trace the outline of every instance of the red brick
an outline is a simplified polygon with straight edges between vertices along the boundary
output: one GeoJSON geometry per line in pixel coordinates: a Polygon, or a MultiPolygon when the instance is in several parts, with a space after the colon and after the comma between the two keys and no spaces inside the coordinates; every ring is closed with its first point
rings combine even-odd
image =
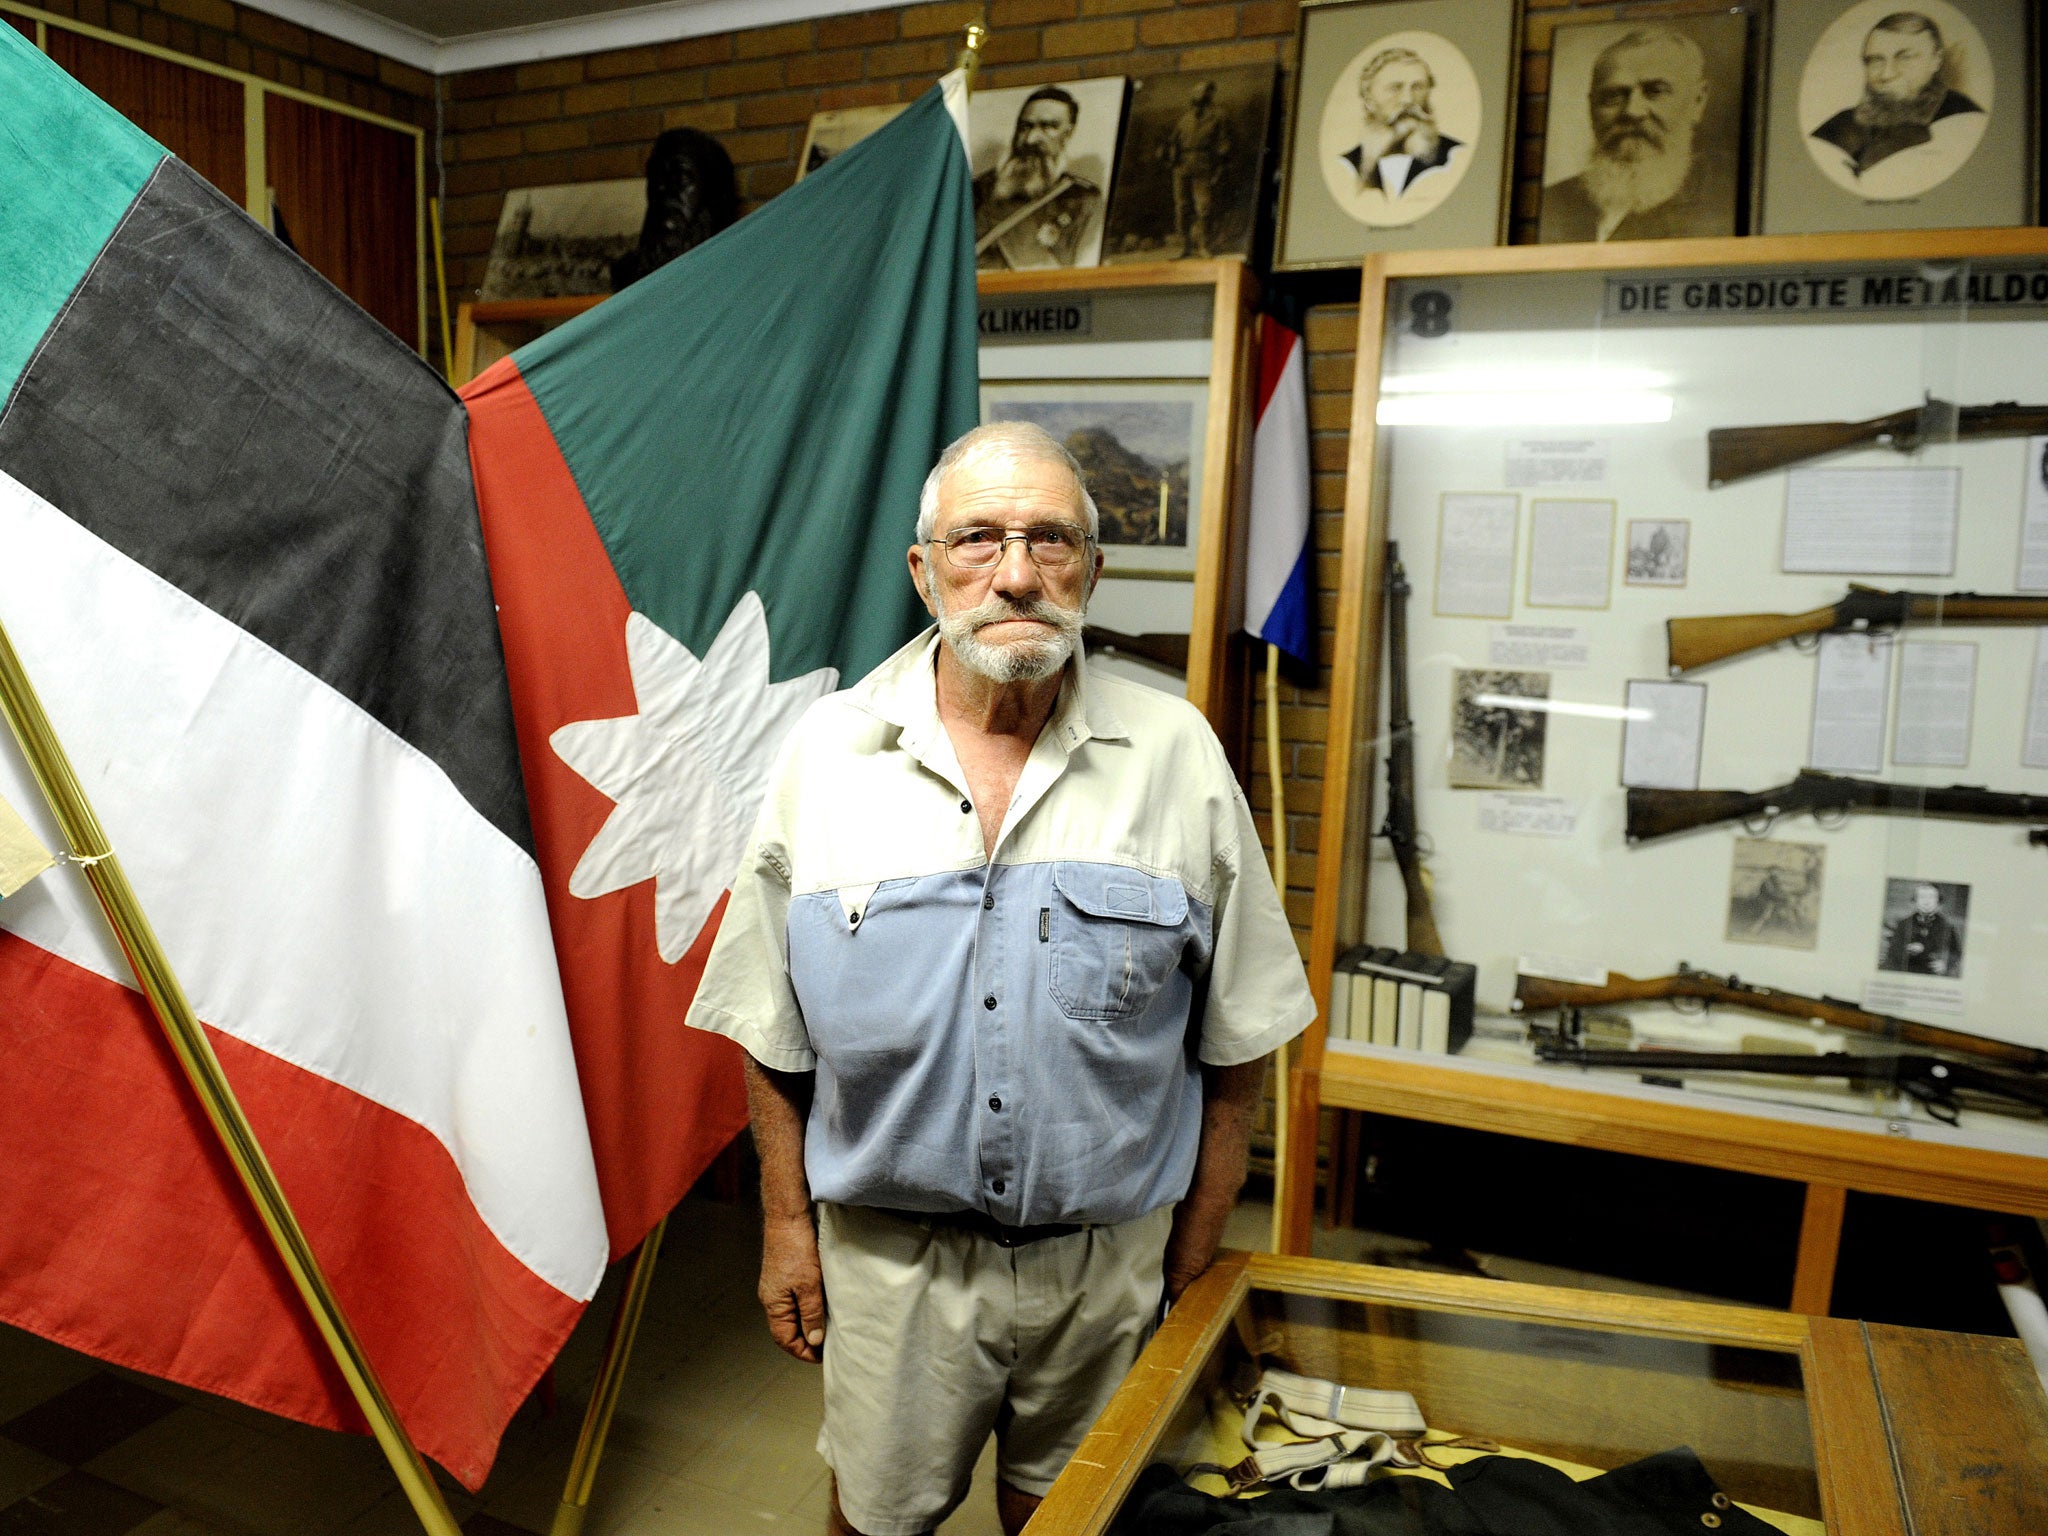
{"type": "Polygon", "coordinates": [[[430,99],[434,93],[435,79],[425,72],[391,59],[381,58],[378,67],[378,77],[383,84],[394,90],[430,99]]]}
{"type": "Polygon", "coordinates": [[[1129,14],[1138,12],[1169,9],[1175,4],[1175,0],[1080,0],[1079,13],[1082,17],[1092,17],[1129,14]]]}
{"type": "Polygon", "coordinates": [[[721,63],[732,57],[732,35],[726,33],[679,40],[663,45],[661,52],[660,67],[664,69],[677,69],[721,63]]]}
{"type": "Polygon", "coordinates": [[[864,106],[889,104],[900,99],[893,84],[878,83],[862,85],[852,85],[822,90],[818,96],[818,109],[822,111],[864,106]]]}
{"type": "Polygon", "coordinates": [[[752,165],[741,171],[739,179],[742,196],[750,203],[763,202],[787,190],[795,182],[795,167],[787,163],[752,165]]]}
{"type": "Polygon", "coordinates": [[[983,66],[1030,62],[1039,58],[1039,33],[1035,30],[1019,30],[1015,31],[992,33],[984,44],[981,58],[983,66]]]}
{"type": "Polygon", "coordinates": [[[238,39],[228,39],[225,46],[223,61],[228,67],[244,73],[250,73],[254,55],[248,44],[238,39]]]}
{"type": "Polygon", "coordinates": [[[444,131],[451,134],[466,132],[487,127],[491,120],[491,103],[487,101],[464,101],[460,102],[446,102],[443,107],[444,131]]]}
{"type": "Polygon", "coordinates": [[[518,66],[515,75],[516,87],[522,91],[564,87],[581,83],[585,79],[584,62],[579,58],[545,60],[518,66]]]}
{"type": "Polygon", "coordinates": [[[1312,347],[1308,360],[1308,385],[1311,393],[1349,393],[1353,383],[1353,363],[1351,354],[1334,355],[1327,352],[1319,353],[1312,347]]]}
{"type": "Polygon", "coordinates": [[[1526,55],[1522,60],[1521,79],[1522,89],[1526,97],[1547,95],[1550,67],[1549,55],[1526,55]]]}
{"type": "Polygon", "coordinates": [[[1076,58],[1098,54],[1127,52],[1135,45],[1136,23],[1128,18],[1067,23],[1047,27],[1041,40],[1042,52],[1047,59],[1076,58]]]}
{"type": "Polygon", "coordinates": [[[517,129],[496,129],[487,131],[465,134],[446,144],[450,157],[468,161],[499,159],[519,155],[522,145],[522,136],[517,129]]]}
{"type": "Polygon", "coordinates": [[[785,66],[781,60],[761,60],[713,68],[706,77],[709,96],[721,98],[781,89],[785,83],[785,66]]]}
{"type": "Polygon", "coordinates": [[[657,45],[609,51],[589,56],[585,62],[586,77],[593,80],[611,79],[652,73],[661,67],[661,50],[657,45]]]}
{"type": "Polygon", "coordinates": [[[570,120],[558,120],[534,124],[523,131],[523,147],[527,153],[549,153],[584,148],[590,143],[589,128],[584,122],[570,120]]]}
{"type": "Polygon", "coordinates": [[[307,48],[308,34],[302,28],[254,10],[244,9],[239,12],[238,27],[240,34],[256,44],[288,52],[303,53],[307,48]]]}
{"type": "Polygon", "coordinates": [[[308,34],[312,59],[329,69],[361,76],[375,76],[377,57],[368,51],[318,32],[308,34]]]}
{"type": "Polygon", "coordinates": [[[868,70],[870,79],[892,78],[908,75],[935,76],[950,67],[955,50],[944,41],[927,40],[876,48],[870,51],[868,70]]]}
{"type": "Polygon", "coordinates": [[[1097,56],[1065,66],[1068,74],[1088,78],[1141,74],[1149,68],[1157,68],[1158,55],[1141,51],[1125,54],[1097,56]]]}
{"type": "Polygon", "coordinates": [[[107,24],[109,29],[125,35],[134,35],[140,23],[140,14],[135,5],[116,0],[108,9],[107,24]]]}
{"type": "Polygon", "coordinates": [[[813,86],[825,84],[838,84],[860,79],[864,72],[865,62],[860,50],[849,49],[830,52],[810,52],[788,60],[787,77],[791,86],[813,86]]]}
{"type": "Polygon", "coordinates": [[[497,102],[493,109],[493,122],[500,125],[532,123],[560,116],[561,109],[560,93],[553,91],[543,91],[507,97],[497,102]]]}
{"type": "Polygon", "coordinates": [[[1238,35],[1247,38],[1274,35],[1291,35],[1295,32],[1299,10],[1298,0],[1254,0],[1242,6],[1239,12],[1238,35]]]}
{"type": "MultiPolygon", "coordinates": [[[[459,73],[449,78],[449,93],[456,100],[470,100],[492,98],[508,93],[516,88],[515,73],[511,68],[495,68],[459,73]]],[[[244,29],[252,13],[244,11],[244,29]]]]}
{"type": "Polygon", "coordinates": [[[144,40],[160,47],[168,47],[170,40],[170,24],[168,19],[154,11],[140,14],[137,26],[131,35],[138,35],[144,40]]]}
{"type": "Polygon", "coordinates": [[[236,28],[236,7],[227,0],[158,0],[159,7],[166,12],[208,26],[231,32],[236,28]]]}
{"type": "Polygon", "coordinates": [[[990,11],[991,26],[998,30],[1023,26],[1035,26],[1073,19],[1077,13],[1077,0],[992,0],[990,11]]]}
{"type": "Polygon", "coordinates": [[[573,174],[573,158],[569,153],[525,158],[507,167],[506,180],[508,189],[561,183],[577,179],[573,174]]]}
{"type": "Polygon", "coordinates": [[[1236,14],[1231,10],[1219,8],[1198,10],[1177,10],[1169,13],[1145,16],[1139,23],[1139,36],[1147,46],[1164,47],[1214,42],[1236,36],[1236,14]]]}
{"type": "Polygon", "coordinates": [[[716,133],[731,130],[736,124],[736,106],[732,101],[715,101],[669,107],[663,114],[663,128],[691,127],[705,132],[716,133]]]}
{"type": "Polygon", "coordinates": [[[744,128],[779,126],[807,122],[814,109],[815,95],[807,90],[777,95],[747,98],[739,103],[738,124],[744,128]]]}
{"type": "Polygon", "coordinates": [[[660,111],[649,109],[613,114],[595,119],[589,125],[590,143],[598,146],[623,143],[649,144],[663,128],[660,111]]]}
{"type": "Polygon", "coordinates": [[[572,87],[562,93],[562,109],[566,116],[580,116],[622,110],[635,104],[632,83],[624,79],[572,87]]]}
{"type": "Polygon", "coordinates": [[[788,159],[793,153],[792,137],[787,128],[754,132],[728,133],[721,135],[721,141],[736,166],[749,165],[788,159]]]}
{"type": "Polygon", "coordinates": [[[442,211],[444,230],[495,222],[502,203],[502,194],[493,192],[463,197],[451,197],[444,205],[442,211]]]}
{"type": "Polygon", "coordinates": [[[1270,39],[1259,41],[1239,41],[1189,49],[1180,54],[1179,68],[1183,73],[1223,69],[1247,64],[1277,62],[1280,56],[1279,41],[1270,39]]]}
{"type": "Polygon", "coordinates": [[[938,0],[938,2],[907,7],[900,12],[901,35],[906,39],[940,36],[950,36],[958,43],[964,43],[964,30],[967,25],[981,20],[983,7],[979,0],[938,0]]]}
{"type": "Polygon", "coordinates": [[[892,11],[862,11],[853,16],[822,16],[818,18],[818,47],[823,48],[864,48],[874,43],[892,43],[896,41],[896,13],[892,11]]]}
{"type": "Polygon", "coordinates": [[[588,150],[575,156],[567,180],[582,181],[639,178],[645,175],[646,149],[640,146],[618,146],[609,148],[588,150]]]}
{"type": "Polygon", "coordinates": [[[700,69],[664,73],[630,81],[632,104],[638,106],[663,106],[682,101],[702,100],[706,93],[705,71],[700,69]]]}
{"type": "Polygon", "coordinates": [[[811,22],[805,21],[741,32],[734,35],[734,56],[741,60],[782,57],[808,50],[811,45],[811,22]]]}
{"type": "Polygon", "coordinates": [[[495,219],[491,224],[444,231],[444,256],[468,257],[488,253],[495,240],[495,219]]]}
{"type": "Polygon", "coordinates": [[[1356,305],[1319,305],[1308,312],[1306,338],[1311,354],[1319,352],[1352,352],[1356,349],[1358,316],[1356,305]]]}
{"type": "Polygon", "coordinates": [[[446,186],[449,193],[457,196],[496,190],[502,187],[502,167],[495,163],[483,164],[452,164],[445,169],[446,186]]]}
{"type": "Polygon", "coordinates": [[[224,64],[229,39],[216,32],[209,31],[201,34],[199,48],[200,56],[213,63],[224,64]]]}
{"type": "Polygon", "coordinates": [[[1072,78],[1074,73],[1073,66],[1036,63],[984,67],[979,76],[980,86],[990,89],[1026,85],[1037,85],[1072,78]]]}

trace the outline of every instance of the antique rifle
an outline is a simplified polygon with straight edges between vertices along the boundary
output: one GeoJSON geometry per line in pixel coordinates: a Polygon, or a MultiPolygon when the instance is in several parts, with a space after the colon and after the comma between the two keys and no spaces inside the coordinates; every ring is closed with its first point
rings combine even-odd
{"type": "Polygon", "coordinates": [[[1891,630],[1911,623],[2048,625],[2048,596],[1919,593],[1881,590],[1853,583],[1841,602],[1798,614],[1705,615],[1667,619],[1668,668],[1672,676],[1784,640],[1810,635],[1891,630]]]}
{"type": "Polygon", "coordinates": [[[1757,792],[1726,790],[1680,790],[1632,787],[1626,791],[1625,835],[1631,844],[1733,820],[1761,832],[1782,816],[1806,812],[1826,821],[1854,812],[1984,820],[2048,823],[2048,795],[1992,791],[1982,786],[1916,786],[1802,770],[1789,783],[1757,792]]]}
{"type": "Polygon", "coordinates": [[[1708,434],[1709,484],[1713,487],[1847,450],[1875,446],[1910,453],[1931,442],[2048,434],[2048,406],[2023,405],[2009,401],[1986,405],[1960,407],[1930,396],[1919,406],[1857,422],[1818,422],[1711,429],[1708,434]]]}
{"type": "Polygon", "coordinates": [[[1917,1054],[1890,1055],[1841,1053],[1813,1056],[1791,1054],[1588,1049],[1560,1042],[1539,1041],[1536,1048],[1540,1060],[1589,1069],[1619,1069],[1653,1077],[1690,1073],[1738,1073],[1804,1078],[1842,1079],[1854,1084],[1889,1089],[1922,1103],[1933,1117],[1951,1126],[1958,1122],[1958,1092],[1986,1096],[2048,1112],[2048,1084],[2015,1074],[1917,1054]]]}
{"type": "Polygon", "coordinates": [[[1611,972],[1605,985],[1598,986],[1529,975],[1518,975],[1513,1008],[1518,1012],[1595,1007],[1642,1001],[1696,1001],[1709,1005],[1722,1004],[1876,1036],[1897,1043],[1979,1057],[2029,1072],[2048,1071],[2047,1051],[1876,1013],[1839,999],[1805,996],[1694,969],[1681,962],[1677,974],[1640,980],[1611,972]]]}
{"type": "Polygon", "coordinates": [[[1408,681],[1406,602],[1411,590],[1399,559],[1397,542],[1389,540],[1384,588],[1387,611],[1387,636],[1389,707],[1387,763],[1387,815],[1380,833],[1388,839],[1404,885],[1406,912],[1406,945],[1408,952],[1435,957],[1445,956],[1420,858],[1415,803],[1415,775],[1408,681]]]}
{"type": "Polygon", "coordinates": [[[1084,628],[1083,641],[1089,651],[1105,650],[1137,657],[1185,673],[1188,664],[1189,636],[1181,634],[1155,633],[1131,635],[1090,625],[1084,628]]]}

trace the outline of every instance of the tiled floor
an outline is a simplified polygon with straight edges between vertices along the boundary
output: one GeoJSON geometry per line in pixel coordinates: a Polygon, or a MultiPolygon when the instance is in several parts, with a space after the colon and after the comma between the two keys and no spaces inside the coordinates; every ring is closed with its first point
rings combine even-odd
{"type": "MultiPolygon", "coordinates": [[[[375,1447],[367,1440],[320,1431],[106,1366],[17,1330],[0,1327],[0,1536],[410,1536],[419,1529],[375,1447]]],[[[828,1483],[814,1446],[820,1411],[819,1373],[773,1348],[754,1297],[759,1231],[751,1209],[692,1199],[672,1223],[585,1529],[589,1536],[812,1536],[823,1529],[828,1483]]],[[[491,1479],[474,1498],[449,1485],[449,1504],[471,1536],[520,1536],[549,1530],[616,1296],[615,1273],[564,1351],[555,1371],[559,1407],[550,1415],[531,1402],[513,1420],[491,1479]]],[[[985,1454],[968,1501],[944,1528],[944,1536],[995,1536],[991,1456],[985,1454]]],[[[1318,1251],[1349,1259],[1401,1250],[1399,1241],[1333,1231],[1319,1235],[1318,1251]]],[[[1249,1204],[1238,1211],[1227,1239],[1237,1247],[1265,1248],[1270,1210],[1249,1204]]],[[[1592,1277],[1488,1261],[1489,1272],[1556,1283],[1611,1285],[1592,1277]]]]}

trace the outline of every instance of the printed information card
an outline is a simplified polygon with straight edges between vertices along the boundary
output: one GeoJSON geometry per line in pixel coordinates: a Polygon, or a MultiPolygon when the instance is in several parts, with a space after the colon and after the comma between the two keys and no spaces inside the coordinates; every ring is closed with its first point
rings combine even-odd
{"type": "Polygon", "coordinates": [[[1482,830],[1513,835],[1568,837],[1576,832],[1579,809],[1574,802],[1560,797],[1546,795],[1496,792],[1485,795],[1479,804],[1478,821],[1482,830]]]}
{"type": "Polygon", "coordinates": [[[2023,512],[2017,590],[2024,592],[2048,591],[2048,436],[2030,438],[2027,443],[2023,495],[2023,512]]]}
{"type": "Polygon", "coordinates": [[[1489,665],[1497,667],[1561,670],[1584,669],[1590,664],[1590,644],[1585,630],[1574,626],[1530,624],[1493,625],[1489,639],[1489,665]]]}
{"type": "Polygon", "coordinates": [[[1684,681],[1632,680],[1627,683],[1621,776],[1623,787],[1697,790],[1707,691],[1705,684],[1684,681]]]}
{"type": "Polygon", "coordinates": [[[1606,480],[1609,440],[1597,438],[1513,439],[1506,446],[1504,460],[1504,483],[1513,488],[1533,489],[1595,485],[1606,480]]]}
{"type": "Polygon", "coordinates": [[[2022,758],[2024,766],[2032,768],[2048,768],[2048,627],[2036,630],[2036,641],[2022,758]]]}
{"type": "Polygon", "coordinates": [[[1819,643],[1808,766],[1826,771],[1874,773],[1882,769],[1892,642],[1890,635],[1853,634],[1824,634],[1819,643]]]}
{"type": "Polygon", "coordinates": [[[1795,468],[1789,472],[1781,565],[1786,573],[1910,575],[1947,575],[1953,572],[1961,471],[1953,467],[1890,467],[1870,469],[1795,468]]]}
{"type": "Polygon", "coordinates": [[[1512,493],[1447,493],[1442,496],[1434,610],[1439,616],[1511,618],[1520,498],[1512,493]]]}
{"type": "Polygon", "coordinates": [[[1893,758],[1900,765],[1962,767],[1968,762],[1977,647],[1974,643],[1910,641],[1899,644],[1899,680],[1893,758]]]}
{"type": "Polygon", "coordinates": [[[1605,500],[1533,500],[1527,600],[1532,607],[1607,608],[1611,581],[1615,503],[1605,500]]]}

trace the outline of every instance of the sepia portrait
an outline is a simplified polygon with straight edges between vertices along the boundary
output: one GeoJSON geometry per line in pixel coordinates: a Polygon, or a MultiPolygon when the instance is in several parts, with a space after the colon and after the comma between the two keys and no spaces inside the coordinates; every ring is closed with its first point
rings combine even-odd
{"type": "Polygon", "coordinates": [[[1825,851],[1822,845],[1740,837],[1733,842],[1726,934],[1727,940],[1811,950],[1817,948],[1825,851]]]}
{"type": "Polygon", "coordinates": [[[1340,208],[1361,223],[1375,227],[1414,224],[1450,196],[1472,164],[1474,147],[1484,126],[1478,80],[1469,61],[1450,41],[1434,33],[1414,31],[1378,38],[1344,67],[1328,93],[1321,114],[1322,171],[1330,193],[1340,208]]]}
{"type": "Polygon", "coordinates": [[[1061,381],[1049,383],[986,382],[982,390],[983,421],[1028,421],[1044,429],[1067,448],[1081,466],[1100,518],[1099,546],[1105,557],[1104,575],[1193,576],[1201,500],[1201,466],[1207,426],[1207,383],[1061,381]]]}
{"type": "Polygon", "coordinates": [[[1738,232],[1749,16],[1740,10],[1655,21],[1558,26],[1553,35],[1539,240],[1545,243],[1732,235],[1738,232]]]}
{"type": "Polygon", "coordinates": [[[1250,254],[1258,208],[1261,171],[1265,161],[1275,73],[1269,64],[1161,77],[1134,82],[1116,184],[1108,213],[1103,255],[1105,263],[1250,254]]]}
{"type": "Polygon", "coordinates": [[[1088,267],[1098,265],[1126,94],[1124,77],[975,92],[970,109],[977,265],[984,269],[1088,267]]]}
{"type": "Polygon", "coordinates": [[[1627,527],[1625,585],[1683,587],[1687,580],[1689,541],[1689,522],[1685,520],[1629,520],[1627,527]]]}
{"type": "Polygon", "coordinates": [[[612,265],[637,248],[647,207],[646,183],[639,178],[516,189],[506,194],[479,299],[487,301],[602,294],[613,291],[612,265]]]}
{"type": "Polygon", "coordinates": [[[1965,884],[1916,879],[1887,879],[1878,970],[1950,978],[1961,977],[1967,928],[1970,887],[1965,884]]]}
{"type": "Polygon", "coordinates": [[[1967,16],[1943,0],[1866,0],[1843,11],[1825,30],[1806,61],[1800,81],[1799,119],[1809,154],[1828,180],[1869,202],[1911,199],[1945,182],[1963,167],[1981,143],[1996,107],[1993,67],[1983,36],[1967,16]]]}
{"type": "Polygon", "coordinates": [[[810,118],[797,170],[798,180],[886,125],[906,108],[900,103],[826,110],[815,113],[810,118]]]}
{"type": "Polygon", "coordinates": [[[1550,673],[1485,669],[1459,669],[1454,672],[1448,776],[1450,787],[1502,790],[1539,790],[1543,787],[1550,673]],[[1538,701],[1533,707],[1522,700],[1538,701]]]}

